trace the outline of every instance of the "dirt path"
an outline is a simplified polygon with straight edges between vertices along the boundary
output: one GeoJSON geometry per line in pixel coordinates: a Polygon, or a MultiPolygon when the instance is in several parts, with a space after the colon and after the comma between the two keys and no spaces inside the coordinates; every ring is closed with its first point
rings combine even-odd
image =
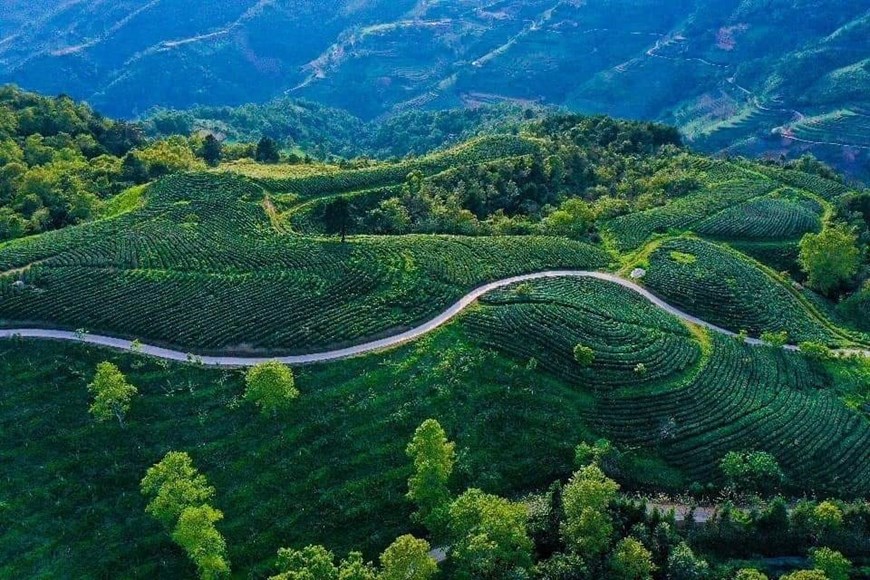
{"type": "MultiPolygon", "coordinates": [[[[195,356],[189,353],[145,344],[136,344],[137,352],[161,359],[183,362],[195,361],[206,366],[219,367],[247,367],[271,360],[277,360],[289,365],[301,365],[319,363],[349,358],[398,346],[412,341],[435,330],[456,317],[486,293],[518,283],[536,280],[568,277],[596,279],[613,283],[635,292],[662,310],[686,322],[700,326],[720,334],[734,337],[735,333],[697,318],[671,305],[635,283],[610,273],[573,270],[555,270],[517,276],[489,283],[471,291],[450,307],[431,320],[400,334],[346,348],[303,355],[280,357],[195,356]]],[[[131,351],[134,347],[133,341],[94,334],[48,329],[0,329],[0,338],[21,338],[69,341],[131,351]]],[[[762,341],[747,337],[746,344],[761,345],[762,341]]],[[[861,354],[870,357],[870,351],[851,350],[851,354],[861,354]]],[[[797,350],[796,346],[786,345],[786,350],[797,350]]]]}

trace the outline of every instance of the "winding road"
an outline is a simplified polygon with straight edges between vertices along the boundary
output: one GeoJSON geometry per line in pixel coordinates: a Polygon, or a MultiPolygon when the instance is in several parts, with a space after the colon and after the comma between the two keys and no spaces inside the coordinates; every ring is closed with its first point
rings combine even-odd
{"type": "MultiPolygon", "coordinates": [[[[553,278],[592,278],[617,284],[638,294],[662,310],[685,321],[727,336],[737,336],[733,332],[709,323],[691,315],[667,303],[636,283],[610,273],[575,270],[554,270],[517,276],[492,282],[474,289],[436,317],[406,332],[385,338],[341,349],[301,355],[278,357],[198,356],[189,353],[146,344],[135,345],[133,341],[94,334],[57,330],[28,328],[16,329],[0,329],[0,339],[25,338],[76,342],[123,350],[132,350],[149,356],[172,361],[189,362],[193,359],[198,363],[212,367],[246,367],[272,360],[276,360],[292,366],[327,362],[348,358],[394,347],[410,342],[440,327],[453,319],[486,293],[518,283],[553,278]]],[[[870,356],[870,351],[849,350],[840,352],[870,356]]],[[[759,339],[746,338],[747,345],[762,345],[759,339]]],[[[798,350],[794,345],[788,345],[787,350],[798,350]]]]}

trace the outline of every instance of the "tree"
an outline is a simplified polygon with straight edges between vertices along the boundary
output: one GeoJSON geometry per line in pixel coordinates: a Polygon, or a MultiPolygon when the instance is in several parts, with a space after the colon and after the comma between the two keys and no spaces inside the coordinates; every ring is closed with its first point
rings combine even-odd
{"type": "Polygon", "coordinates": [[[450,531],[452,539],[451,558],[457,568],[457,578],[503,578],[520,574],[531,566],[533,546],[526,529],[528,515],[525,506],[475,489],[469,489],[452,503],[449,510],[450,520],[450,531]]]}
{"type": "Polygon", "coordinates": [[[600,467],[592,463],[576,472],[564,489],[563,500],[565,519],[562,528],[562,533],[567,544],[585,559],[589,560],[602,554],[607,550],[614,529],[610,517],[606,511],[610,503],[614,500],[620,485],[606,477],[600,467]]]}
{"type": "Polygon", "coordinates": [[[278,145],[272,138],[263,136],[257,144],[255,155],[256,161],[263,163],[278,163],[280,159],[280,153],[278,145]]]}
{"type": "Polygon", "coordinates": [[[656,568],[652,560],[652,554],[637,540],[629,536],[619,541],[610,560],[611,577],[615,580],[644,580],[651,579],[656,568]]]}
{"type": "Polygon", "coordinates": [[[545,218],[542,225],[545,233],[549,235],[562,236],[577,239],[588,233],[595,220],[595,213],[591,206],[581,199],[571,198],[562,203],[558,209],[545,218]]]}
{"type": "Polygon", "coordinates": [[[162,522],[170,529],[186,508],[203,505],[211,499],[215,492],[214,488],[209,485],[205,477],[196,470],[189,455],[183,452],[169,452],[162,460],[147,470],[145,477],[141,481],[140,487],[143,494],[152,498],[146,507],[146,512],[162,522]]]}
{"type": "Polygon", "coordinates": [[[222,513],[208,505],[203,505],[195,507],[188,507],[180,514],[176,528],[172,535],[174,541],[183,548],[197,567],[200,577],[205,580],[210,580],[224,577],[229,575],[230,569],[226,554],[226,542],[214,525],[224,517],[222,513]]]}
{"type": "Polygon", "coordinates": [[[278,565],[279,573],[269,578],[271,580],[339,580],[339,571],[334,562],[335,558],[332,552],[319,545],[310,545],[300,550],[283,548],[278,551],[278,565]]]}
{"type": "Polygon", "coordinates": [[[734,580],[769,580],[768,576],[759,571],[755,569],[749,568],[745,568],[737,571],[734,580]]]}
{"type": "Polygon", "coordinates": [[[220,163],[222,156],[222,144],[211,134],[207,134],[204,140],[200,152],[201,157],[205,160],[208,165],[213,167],[216,166],[220,163]]]}
{"type": "Polygon", "coordinates": [[[780,331],[776,332],[770,331],[766,331],[761,334],[760,338],[763,343],[777,349],[782,348],[787,344],[789,339],[787,331],[780,331]]]}
{"type": "Polygon", "coordinates": [[[139,392],[135,387],[127,383],[126,379],[117,366],[109,362],[103,362],[98,365],[94,379],[88,386],[88,390],[93,395],[94,400],[89,410],[97,421],[104,421],[113,418],[117,419],[122,429],[125,427],[124,419],[131,405],[131,400],[139,392]]]}
{"type": "Polygon", "coordinates": [[[686,543],[680,543],[672,552],[668,559],[667,567],[668,571],[667,576],[668,580],[702,580],[708,577],[710,570],[709,564],[705,560],[698,558],[686,543]]]}
{"type": "Polygon", "coordinates": [[[807,342],[800,342],[799,349],[802,354],[809,359],[815,361],[824,361],[832,359],[834,356],[833,352],[830,348],[823,344],[818,342],[806,341],[807,342]]]}
{"type": "Polygon", "coordinates": [[[383,553],[380,558],[382,569],[378,580],[427,580],[433,577],[437,571],[437,562],[429,555],[430,547],[429,543],[424,540],[418,539],[411,535],[403,535],[396,539],[383,553]]]}
{"type": "Polygon", "coordinates": [[[780,580],[829,580],[825,573],[820,570],[800,570],[780,577],[780,580]]]}
{"type": "Polygon", "coordinates": [[[860,252],[857,242],[857,236],[854,231],[844,224],[837,224],[825,228],[821,233],[815,234],[811,233],[804,236],[800,243],[799,263],[807,275],[809,286],[825,294],[830,293],[855,274],[860,263],[860,252]]]}
{"type": "Polygon", "coordinates": [[[338,572],[338,580],[378,580],[378,573],[372,562],[365,562],[360,552],[350,552],[347,558],[341,561],[338,572]]]}
{"type": "Polygon", "coordinates": [[[448,441],[445,431],[436,420],[430,419],[423,422],[416,430],[406,449],[407,455],[412,459],[414,470],[409,480],[407,498],[416,504],[417,508],[414,519],[426,525],[430,532],[437,535],[444,532],[446,512],[450,498],[448,483],[455,463],[455,444],[448,441]]]}
{"type": "Polygon", "coordinates": [[[769,453],[758,451],[743,453],[731,451],[727,453],[720,462],[720,468],[729,483],[736,488],[748,491],[757,491],[768,492],[776,488],[782,483],[784,476],[776,459],[769,453]]]}
{"type": "Polygon", "coordinates": [[[574,360],[582,367],[590,367],[594,361],[595,355],[594,351],[591,348],[578,343],[573,350],[574,360]]]}
{"type": "Polygon", "coordinates": [[[844,557],[842,553],[826,547],[822,547],[810,551],[810,561],[814,569],[823,571],[829,580],[849,580],[852,565],[850,561],[844,557]]]}
{"type": "Polygon", "coordinates": [[[264,414],[275,414],[279,411],[288,407],[292,401],[299,397],[299,392],[295,385],[295,379],[291,368],[277,361],[269,361],[252,366],[247,372],[245,378],[246,385],[245,398],[258,406],[264,414]]]}
{"type": "Polygon", "coordinates": [[[843,523],[843,512],[837,505],[830,501],[823,501],[814,508],[812,515],[812,525],[816,533],[820,536],[839,529],[843,523]]]}
{"type": "Polygon", "coordinates": [[[347,233],[352,221],[351,207],[349,201],[343,197],[337,197],[331,202],[327,204],[324,210],[324,223],[327,234],[337,234],[341,237],[341,242],[345,242],[347,233]]]}

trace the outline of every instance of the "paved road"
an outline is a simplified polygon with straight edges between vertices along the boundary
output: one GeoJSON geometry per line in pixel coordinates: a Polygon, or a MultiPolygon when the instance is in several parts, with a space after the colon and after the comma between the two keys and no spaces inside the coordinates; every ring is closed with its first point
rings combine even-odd
{"type": "MultiPolygon", "coordinates": [[[[277,360],[291,366],[325,362],[348,358],[397,346],[414,340],[436,329],[450,321],[486,293],[517,283],[543,279],[572,277],[579,278],[592,278],[617,284],[637,293],[659,308],[685,321],[690,322],[727,336],[737,336],[732,332],[711,324],[672,306],[637,284],[613,274],[608,273],[573,270],[555,270],[512,277],[487,284],[470,292],[446,310],[431,320],[400,334],[346,348],[303,355],[280,357],[203,356],[196,359],[204,365],[216,367],[245,367],[271,360],[277,360]]],[[[58,340],[83,343],[130,351],[133,347],[132,341],[93,334],[84,334],[68,331],[24,328],[20,329],[0,329],[0,339],[17,337],[35,339],[58,340]]],[[[189,361],[190,353],[143,344],[138,352],[154,357],[174,361],[189,361]]],[[[761,340],[749,338],[746,342],[752,345],[761,345],[761,340]]],[[[869,356],[870,351],[848,351],[869,356]]],[[[790,345],[785,349],[794,350],[798,348],[790,345]]]]}

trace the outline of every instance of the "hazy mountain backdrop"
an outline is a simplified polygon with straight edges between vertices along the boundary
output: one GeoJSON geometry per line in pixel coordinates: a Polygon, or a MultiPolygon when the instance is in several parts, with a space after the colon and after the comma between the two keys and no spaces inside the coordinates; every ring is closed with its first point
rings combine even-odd
{"type": "Polygon", "coordinates": [[[15,82],[29,89],[84,98],[104,113],[128,117],[140,115],[155,106],[225,105],[267,100],[284,94],[343,108],[364,120],[412,108],[439,108],[514,100],[566,106],[574,110],[664,121],[678,125],[694,145],[705,150],[797,155],[806,149],[852,173],[866,171],[870,145],[870,3],[860,0],[344,0],[329,2],[309,0],[101,0],[42,3],[0,0],[0,82],[15,82]]]}

